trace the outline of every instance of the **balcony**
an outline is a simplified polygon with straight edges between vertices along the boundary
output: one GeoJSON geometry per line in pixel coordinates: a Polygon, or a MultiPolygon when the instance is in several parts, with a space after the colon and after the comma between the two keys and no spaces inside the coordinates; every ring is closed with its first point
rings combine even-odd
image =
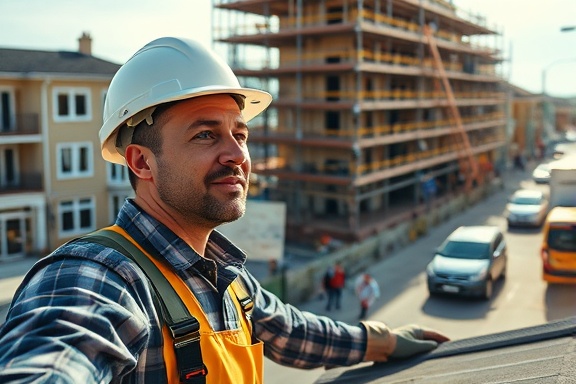
{"type": "Polygon", "coordinates": [[[15,115],[15,124],[5,127],[4,126],[0,127],[0,139],[7,136],[18,135],[18,136],[27,135],[36,135],[40,134],[40,129],[39,114],[35,113],[22,113],[15,115]]]}
{"type": "Polygon", "coordinates": [[[0,184],[0,195],[7,194],[21,193],[32,192],[39,192],[43,191],[43,181],[41,173],[20,173],[14,179],[16,180],[10,181],[3,180],[0,184]]]}

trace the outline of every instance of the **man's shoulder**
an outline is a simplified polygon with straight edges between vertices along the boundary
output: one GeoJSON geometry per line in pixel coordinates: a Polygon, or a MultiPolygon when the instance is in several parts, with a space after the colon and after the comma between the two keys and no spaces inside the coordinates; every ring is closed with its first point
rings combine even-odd
{"type": "Polygon", "coordinates": [[[54,261],[60,259],[67,258],[76,259],[80,261],[87,261],[96,262],[110,268],[115,268],[121,263],[127,259],[121,253],[114,250],[114,249],[98,243],[91,241],[87,238],[79,237],[60,246],[49,255],[44,258],[46,262],[54,261]]]}
{"type": "Polygon", "coordinates": [[[35,268],[36,270],[65,262],[70,266],[75,266],[79,269],[90,264],[90,268],[109,272],[111,271],[119,275],[127,282],[131,283],[137,280],[146,279],[140,268],[125,255],[119,251],[102,244],[91,241],[89,238],[79,237],[60,246],[50,254],[37,262],[35,268]]]}

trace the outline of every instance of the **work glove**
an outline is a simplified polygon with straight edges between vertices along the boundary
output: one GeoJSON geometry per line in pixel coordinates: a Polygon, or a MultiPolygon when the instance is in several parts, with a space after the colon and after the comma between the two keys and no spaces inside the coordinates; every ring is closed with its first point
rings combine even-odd
{"type": "Polygon", "coordinates": [[[384,323],[373,321],[362,321],[361,323],[367,331],[367,346],[365,354],[364,361],[386,362],[390,358],[405,358],[420,353],[426,352],[435,349],[439,343],[450,340],[447,337],[433,330],[424,328],[417,325],[409,325],[391,330],[384,323]]]}
{"type": "Polygon", "coordinates": [[[406,358],[416,354],[430,351],[434,349],[438,346],[438,342],[434,340],[424,340],[424,329],[416,325],[408,325],[393,330],[392,332],[396,335],[396,346],[390,357],[393,358],[406,358]]]}

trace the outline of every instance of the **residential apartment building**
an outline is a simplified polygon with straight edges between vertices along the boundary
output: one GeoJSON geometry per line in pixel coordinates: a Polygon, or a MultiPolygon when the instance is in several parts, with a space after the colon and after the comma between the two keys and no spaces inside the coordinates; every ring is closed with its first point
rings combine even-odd
{"type": "Polygon", "coordinates": [[[109,83],[120,65],[91,56],[91,37],[84,33],[79,39],[78,52],[50,51],[0,48],[0,262],[34,254],[43,255],[72,238],[113,222],[118,207],[131,190],[124,167],[108,164],[101,159],[98,132],[102,122],[103,103],[109,83]]]}
{"type": "Polygon", "coordinates": [[[509,160],[519,155],[525,160],[538,159],[551,156],[556,143],[576,140],[576,98],[564,98],[532,93],[526,90],[511,84],[507,84],[510,103],[509,151],[509,160]]]}
{"type": "Polygon", "coordinates": [[[349,241],[361,240],[384,229],[395,216],[417,211],[418,207],[458,192],[463,181],[477,168],[479,176],[472,185],[477,188],[491,176],[491,170],[506,160],[506,98],[500,73],[502,35],[494,28],[490,28],[482,18],[461,12],[449,2],[442,0],[214,0],[214,46],[225,56],[244,85],[268,89],[276,98],[268,111],[251,123],[253,167],[262,188],[256,197],[287,202],[287,241],[328,237],[349,241]],[[434,60],[432,43],[437,47],[440,59],[434,60]],[[427,39],[424,26],[432,30],[432,40],[427,39]],[[452,92],[455,101],[451,103],[447,91],[452,92]]]}

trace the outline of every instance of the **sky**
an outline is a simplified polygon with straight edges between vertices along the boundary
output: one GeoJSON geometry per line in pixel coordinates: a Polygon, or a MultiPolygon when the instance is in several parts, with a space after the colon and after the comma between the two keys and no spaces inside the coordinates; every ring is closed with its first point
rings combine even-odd
{"type": "MultiPolygon", "coordinates": [[[[160,36],[182,36],[196,39],[207,45],[211,44],[211,0],[0,0],[0,47],[48,50],[65,50],[74,51],[78,49],[78,38],[86,31],[92,36],[92,54],[100,58],[121,64],[146,43],[160,36]]],[[[542,92],[543,84],[547,93],[559,97],[576,96],[576,31],[560,32],[561,27],[576,26],[576,0],[453,0],[454,4],[465,12],[485,17],[487,24],[496,28],[504,36],[498,41],[498,47],[503,49],[505,61],[501,73],[510,83],[535,93],[542,92]]]]}

